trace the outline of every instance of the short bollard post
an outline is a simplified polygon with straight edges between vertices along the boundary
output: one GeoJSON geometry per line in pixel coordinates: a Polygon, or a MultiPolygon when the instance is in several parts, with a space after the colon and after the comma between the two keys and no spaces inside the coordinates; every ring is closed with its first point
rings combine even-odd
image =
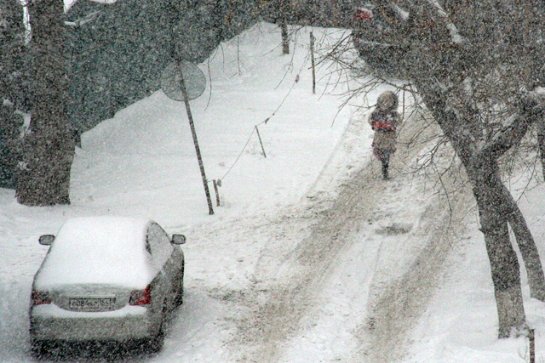
{"type": "Polygon", "coordinates": [[[213,181],[213,185],[216,196],[216,200],[217,206],[220,206],[220,200],[218,188],[218,182],[215,178],[213,181]]]}
{"type": "Polygon", "coordinates": [[[529,347],[530,353],[529,351],[530,359],[530,363],[535,363],[535,333],[534,329],[530,329],[529,334],[529,347]]]}

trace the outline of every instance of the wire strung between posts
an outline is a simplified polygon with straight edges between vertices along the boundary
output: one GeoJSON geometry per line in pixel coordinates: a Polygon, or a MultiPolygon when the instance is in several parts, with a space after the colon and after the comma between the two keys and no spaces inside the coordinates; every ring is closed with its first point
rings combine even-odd
{"type": "Polygon", "coordinates": [[[262,125],[263,124],[267,124],[270,119],[274,117],[276,114],[281,108],[293,90],[297,82],[294,81],[292,85],[287,93],[279,105],[273,112],[272,114],[263,121],[255,125],[256,126],[262,125]]]}
{"type": "MultiPolygon", "coordinates": [[[[263,121],[257,124],[255,124],[244,146],[239,153],[237,157],[233,163],[223,176],[217,180],[223,181],[230,172],[238,162],[249,143],[258,126],[260,125],[267,124],[270,119],[276,115],[276,114],[281,108],[293,90],[297,81],[294,81],[287,93],[284,97],[281,102],[277,107],[272,113],[272,114],[263,121]]],[[[299,72],[296,77],[299,78],[299,72]]],[[[302,64],[306,63],[306,58],[304,63],[302,64]]]]}
{"type": "Polygon", "coordinates": [[[263,121],[257,124],[255,124],[244,146],[231,166],[222,177],[217,180],[223,181],[230,172],[238,162],[249,143],[258,126],[260,125],[267,124],[270,119],[276,115],[276,114],[281,108],[291,93],[295,86],[295,84],[298,82],[294,81],[288,92],[283,99],[276,109],[274,110],[272,114],[263,121]]]}
{"type": "Polygon", "coordinates": [[[297,72],[296,77],[287,93],[282,100],[275,110],[272,113],[272,114],[263,121],[255,125],[256,126],[262,125],[263,124],[267,124],[276,114],[282,107],[287,99],[288,98],[298,82],[301,73],[304,67],[308,61],[310,57],[310,48],[309,50],[303,61],[298,73],[297,72]]]}
{"type": "Polygon", "coordinates": [[[233,163],[223,176],[218,180],[223,181],[225,178],[230,172],[236,164],[237,164],[243,153],[247,147],[255,131],[255,127],[250,134],[244,146],[239,153],[237,157],[233,163]]]}
{"type": "Polygon", "coordinates": [[[257,127],[261,125],[266,124],[271,120],[282,107],[293,90],[298,82],[301,73],[303,69],[309,60],[310,56],[310,49],[309,49],[302,63],[298,73],[297,72],[296,77],[287,93],[284,97],[280,103],[272,113],[272,114],[263,121],[257,124],[255,124],[244,146],[239,153],[237,157],[233,163],[222,177],[217,180],[222,182],[238,162],[249,144],[252,137],[255,132],[257,127]]]}

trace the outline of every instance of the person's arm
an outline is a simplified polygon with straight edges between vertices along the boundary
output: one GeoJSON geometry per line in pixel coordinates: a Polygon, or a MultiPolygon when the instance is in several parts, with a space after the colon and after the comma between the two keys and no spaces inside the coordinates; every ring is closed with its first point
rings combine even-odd
{"type": "Polygon", "coordinates": [[[375,117],[375,112],[372,112],[369,117],[368,120],[368,122],[374,132],[375,129],[374,124],[375,120],[376,122],[375,117]]]}

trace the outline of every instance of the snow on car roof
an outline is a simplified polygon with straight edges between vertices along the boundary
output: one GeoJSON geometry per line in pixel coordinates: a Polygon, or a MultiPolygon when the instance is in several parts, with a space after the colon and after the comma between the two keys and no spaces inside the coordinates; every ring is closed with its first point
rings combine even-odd
{"type": "Polygon", "coordinates": [[[145,243],[148,220],[122,217],[85,217],[71,219],[65,222],[61,228],[37,276],[35,283],[36,288],[47,289],[73,284],[108,284],[127,287],[141,288],[150,282],[156,272],[145,249],[145,243]]]}

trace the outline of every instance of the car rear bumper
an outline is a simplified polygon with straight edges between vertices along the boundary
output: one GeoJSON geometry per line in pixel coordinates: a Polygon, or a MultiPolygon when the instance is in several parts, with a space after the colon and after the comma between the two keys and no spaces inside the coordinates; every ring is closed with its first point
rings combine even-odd
{"type": "Polygon", "coordinates": [[[152,317],[147,308],[130,306],[116,311],[101,313],[87,313],[69,312],[52,305],[50,306],[39,306],[32,309],[30,313],[30,339],[49,341],[57,340],[68,341],[110,340],[117,341],[126,341],[132,339],[148,338],[154,336],[155,328],[152,317]]]}

